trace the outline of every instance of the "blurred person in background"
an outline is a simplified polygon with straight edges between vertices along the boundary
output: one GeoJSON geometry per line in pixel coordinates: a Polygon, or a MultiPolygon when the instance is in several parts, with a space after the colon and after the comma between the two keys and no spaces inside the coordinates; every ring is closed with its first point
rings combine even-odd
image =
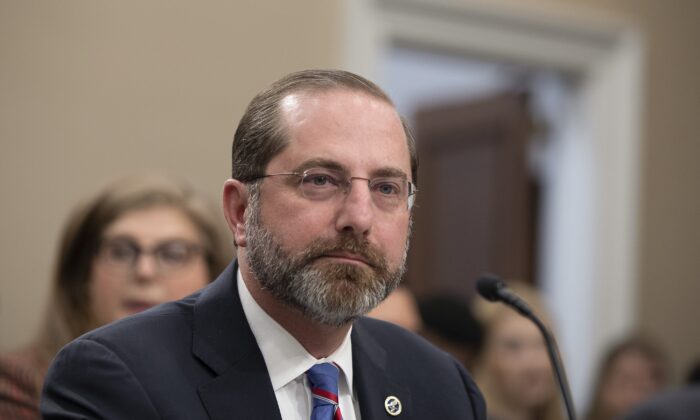
{"type": "Polygon", "coordinates": [[[586,420],[606,420],[619,418],[635,406],[645,401],[666,387],[668,379],[668,372],[667,361],[663,352],[657,344],[648,338],[638,335],[634,335],[620,341],[609,349],[602,360],[588,415],[586,420]]]}
{"type": "Polygon", "coordinates": [[[652,396],[638,405],[633,407],[623,418],[625,420],[685,420],[698,418],[698,413],[700,413],[700,385],[696,384],[692,384],[674,389],[660,392],[652,396]]]}
{"type": "MultiPolygon", "coordinates": [[[[560,399],[543,337],[534,323],[517,313],[508,306],[477,299],[474,305],[474,313],[481,322],[485,332],[483,349],[475,367],[475,379],[484,396],[487,404],[489,420],[555,420],[563,418],[560,399]]],[[[508,283],[509,288],[524,299],[543,322],[547,325],[551,325],[542,300],[534,289],[524,283],[512,281],[508,283]]]]}
{"type": "Polygon", "coordinates": [[[451,354],[466,367],[469,371],[473,370],[475,360],[479,355],[483,342],[483,328],[478,320],[474,316],[469,304],[465,301],[452,295],[437,295],[419,300],[418,306],[423,326],[419,334],[438,347],[451,354]]]}
{"type": "Polygon", "coordinates": [[[87,331],[167,301],[181,298],[204,286],[224,269],[231,257],[232,249],[215,207],[187,185],[162,176],[143,175],[124,179],[110,185],[91,201],[79,207],[69,218],[61,239],[45,321],[38,336],[28,348],[0,356],[0,418],[24,419],[39,418],[39,402],[42,383],[51,360],[61,347],[87,331]]]}
{"type": "Polygon", "coordinates": [[[368,313],[367,316],[396,324],[412,332],[418,332],[421,328],[421,320],[416,299],[410,290],[406,287],[400,286],[388,295],[386,299],[368,313]]]}
{"type": "Polygon", "coordinates": [[[367,316],[393,323],[420,335],[442,350],[450,354],[469,370],[473,367],[473,362],[481,346],[483,339],[483,330],[480,324],[474,317],[467,303],[451,295],[439,295],[421,299],[417,301],[415,297],[407,287],[401,286],[396,289],[381,303],[367,314],[367,316]]]}
{"type": "Polygon", "coordinates": [[[684,420],[697,417],[700,412],[700,361],[696,361],[690,368],[686,376],[686,381],[685,385],[677,388],[660,392],[634,407],[624,416],[624,420],[684,420]]]}

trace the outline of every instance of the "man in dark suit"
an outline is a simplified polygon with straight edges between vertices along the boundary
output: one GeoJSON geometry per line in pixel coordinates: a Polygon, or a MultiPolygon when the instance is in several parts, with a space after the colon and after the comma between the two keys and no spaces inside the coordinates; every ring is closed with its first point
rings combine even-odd
{"type": "Polygon", "coordinates": [[[238,249],[238,258],[210,286],[183,300],[164,305],[86,334],[60,351],[48,374],[40,407],[45,418],[320,419],[372,419],[396,417],[407,419],[485,419],[484,401],[468,373],[455,360],[409,332],[383,322],[361,317],[397,287],[405,269],[417,170],[414,140],[386,94],[370,81],[348,72],[311,70],[290,74],[255,96],[238,125],[233,144],[233,175],[224,185],[224,213],[238,249]]]}

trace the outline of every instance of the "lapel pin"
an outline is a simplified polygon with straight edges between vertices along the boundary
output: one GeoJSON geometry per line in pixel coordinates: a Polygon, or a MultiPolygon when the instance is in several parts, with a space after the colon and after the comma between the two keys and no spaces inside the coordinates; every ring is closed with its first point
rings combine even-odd
{"type": "Polygon", "coordinates": [[[385,408],[388,414],[392,416],[397,416],[401,414],[402,410],[402,405],[400,401],[397,397],[392,395],[387,397],[384,402],[385,408]]]}

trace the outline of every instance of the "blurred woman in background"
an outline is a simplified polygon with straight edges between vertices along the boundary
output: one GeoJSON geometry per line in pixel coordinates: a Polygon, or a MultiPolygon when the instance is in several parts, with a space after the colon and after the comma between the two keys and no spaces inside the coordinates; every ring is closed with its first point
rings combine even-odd
{"type": "Polygon", "coordinates": [[[95,198],[75,211],[67,223],[60,244],[46,318],[37,338],[28,348],[18,352],[0,356],[0,418],[39,418],[38,407],[42,383],[51,360],[61,347],[87,331],[167,301],[179,299],[199,289],[215,278],[230,261],[232,254],[230,242],[225,236],[221,218],[215,208],[188,186],[169,178],[150,175],[123,179],[109,186],[95,198]]]}
{"type": "MultiPolygon", "coordinates": [[[[474,307],[474,315],[482,322],[485,334],[481,355],[475,367],[475,379],[485,398],[490,420],[555,420],[563,418],[561,409],[560,400],[544,340],[536,326],[532,322],[505,305],[488,302],[482,299],[476,299],[474,307]]],[[[509,287],[526,301],[545,324],[549,324],[543,303],[535,290],[523,283],[509,282],[509,287]]]]}
{"type": "Polygon", "coordinates": [[[609,349],[601,364],[589,412],[586,418],[590,420],[610,420],[619,418],[628,412],[633,407],[647,400],[666,386],[668,379],[668,370],[666,358],[660,348],[648,338],[638,335],[634,335],[622,340],[609,349]]]}

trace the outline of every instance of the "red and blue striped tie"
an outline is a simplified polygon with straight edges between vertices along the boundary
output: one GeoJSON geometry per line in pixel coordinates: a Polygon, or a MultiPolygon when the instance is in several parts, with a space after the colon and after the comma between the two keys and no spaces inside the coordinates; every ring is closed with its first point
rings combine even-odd
{"type": "Polygon", "coordinates": [[[313,409],[311,415],[311,420],[343,420],[338,402],[338,384],[339,370],[336,365],[329,363],[323,363],[312,366],[306,373],[311,388],[313,404],[313,409]]]}

